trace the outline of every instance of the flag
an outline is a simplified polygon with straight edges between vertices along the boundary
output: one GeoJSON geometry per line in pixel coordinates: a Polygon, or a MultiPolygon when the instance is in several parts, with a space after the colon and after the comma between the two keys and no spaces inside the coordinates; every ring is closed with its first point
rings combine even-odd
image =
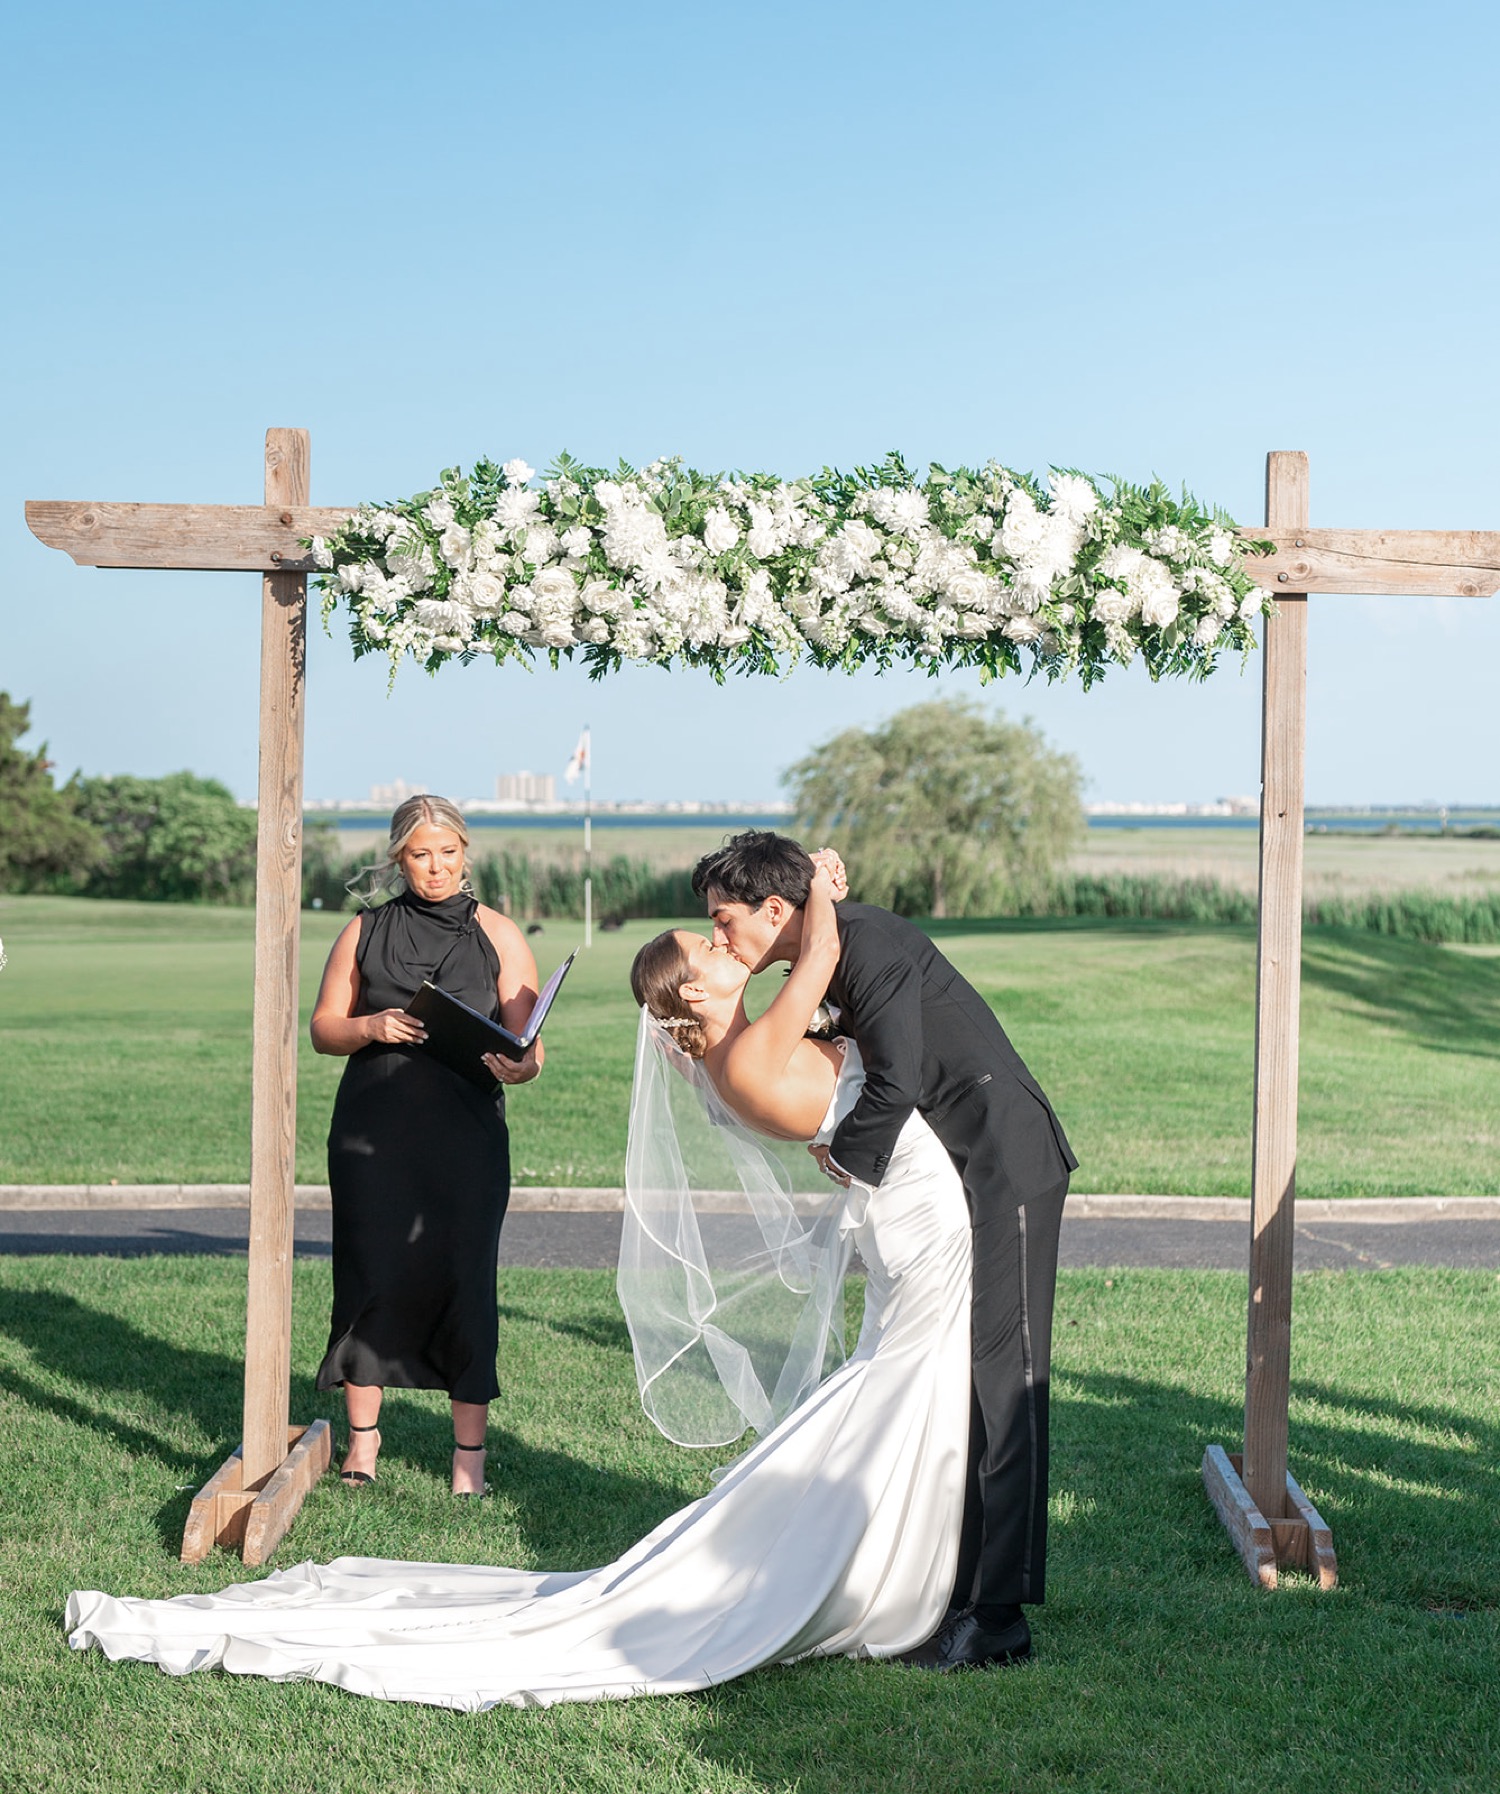
{"type": "Polygon", "coordinates": [[[566,769],[564,776],[567,783],[572,784],[589,767],[590,745],[590,731],[586,726],[580,736],[576,747],[566,769]]]}

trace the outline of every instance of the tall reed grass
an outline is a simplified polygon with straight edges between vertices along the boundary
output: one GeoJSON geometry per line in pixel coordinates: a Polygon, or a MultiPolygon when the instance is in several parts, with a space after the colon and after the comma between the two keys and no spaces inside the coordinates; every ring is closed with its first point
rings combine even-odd
{"type": "MultiPolygon", "coordinates": [[[[1182,921],[1201,924],[1253,924],[1257,911],[1256,896],[1212,878],[1117,874],[1061,876],[1039,896],[1014,904],[1005,913],[1029,917],[1081,917],[1182,921]]],[[[1311,897],[1304,903],[1304,923],[1310,927],[1336,927],[1437,943],[1500,944],[1500,892],[1455,897],[1419,888],[1351,897],[1311,897]]],[[[482,902],[521,919],[582,918],[585,876],[580,862],[564,863],[508,851],[475,859],[472,880],[482,902]]],[[[662,869],[643,859],[617,855],[594,862],[592,911],[599,922],[691,916],[702,911],[687,869],[662,869]]],[[[367,863],[309,851],[304,877],[304,906],[337,910],[354,907],[346,888],[367,863]]]]}

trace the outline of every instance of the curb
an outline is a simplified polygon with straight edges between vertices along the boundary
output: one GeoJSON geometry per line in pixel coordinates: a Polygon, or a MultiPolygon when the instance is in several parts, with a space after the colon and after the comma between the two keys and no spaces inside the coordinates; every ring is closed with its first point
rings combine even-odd
{"type": "MultiPolygon", "coordinates": [[[[0,1185],[0,1212],[37,1211],[236,1209],[249,1207],[249,1184],[114,1184],[0,1185]]],[[[1294,1213],[1301,1223],[1387,1224],[1444,1221],[1500,1221],[1500,1196],[1468,1197],[1426,1196],[1298,1200],[1294,1213]]],[[[1069,1197],[1065,1214],[1072,1221],[1168,1220],[1249,1223],[1252,1208],[1248,1198],[1147,1195],[1101,1195],[1077,1193],[1069,1197]]],[[[624,1208],[623,1188],[520,1187],[512,1191],[509,1207],[512,1213],[621,1213],[624,1208]]],[[[296,1185],[296,1208],[325,1211],[331,1206],[328,1185],[296,1185]]],[[[726,1193],[713,1207],[739,1207],[738,1199],[726,1193]]]]}

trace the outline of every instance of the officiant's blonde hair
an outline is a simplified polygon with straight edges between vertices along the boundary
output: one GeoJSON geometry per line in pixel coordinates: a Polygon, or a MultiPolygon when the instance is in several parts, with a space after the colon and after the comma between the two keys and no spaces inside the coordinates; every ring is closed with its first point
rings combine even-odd
{"type": "Polygon", "coordinates": [[[399,865],[400,856],[417,830],[425,825],[443,828],[456,834],[464,847],[465,863],[460,890],[473,895],[469,874],[469,830],[461,812],[451,800],[432,794],[422,793],[404,800],[392,814],[388,844],[383,859],[373,866],[364,868],[345,888],[363,904],[378,902],[405,889],[405,880],[399,865]]]}

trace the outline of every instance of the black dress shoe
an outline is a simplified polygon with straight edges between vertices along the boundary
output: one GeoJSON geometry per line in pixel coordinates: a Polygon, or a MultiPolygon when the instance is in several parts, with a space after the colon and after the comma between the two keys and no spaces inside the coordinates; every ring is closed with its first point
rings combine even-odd
{"type": "Polygon", "coordinates": [[[1018,1663],[1030,1657],[1032,1646],[1029,1626],[1024,1617],[998,1632],[987,1631],[970,1609],[949,1616],[935,1634],[923,1644],[896,1657],[895,1661],[915,1667],[944,1671],[1018,1663]]]}

